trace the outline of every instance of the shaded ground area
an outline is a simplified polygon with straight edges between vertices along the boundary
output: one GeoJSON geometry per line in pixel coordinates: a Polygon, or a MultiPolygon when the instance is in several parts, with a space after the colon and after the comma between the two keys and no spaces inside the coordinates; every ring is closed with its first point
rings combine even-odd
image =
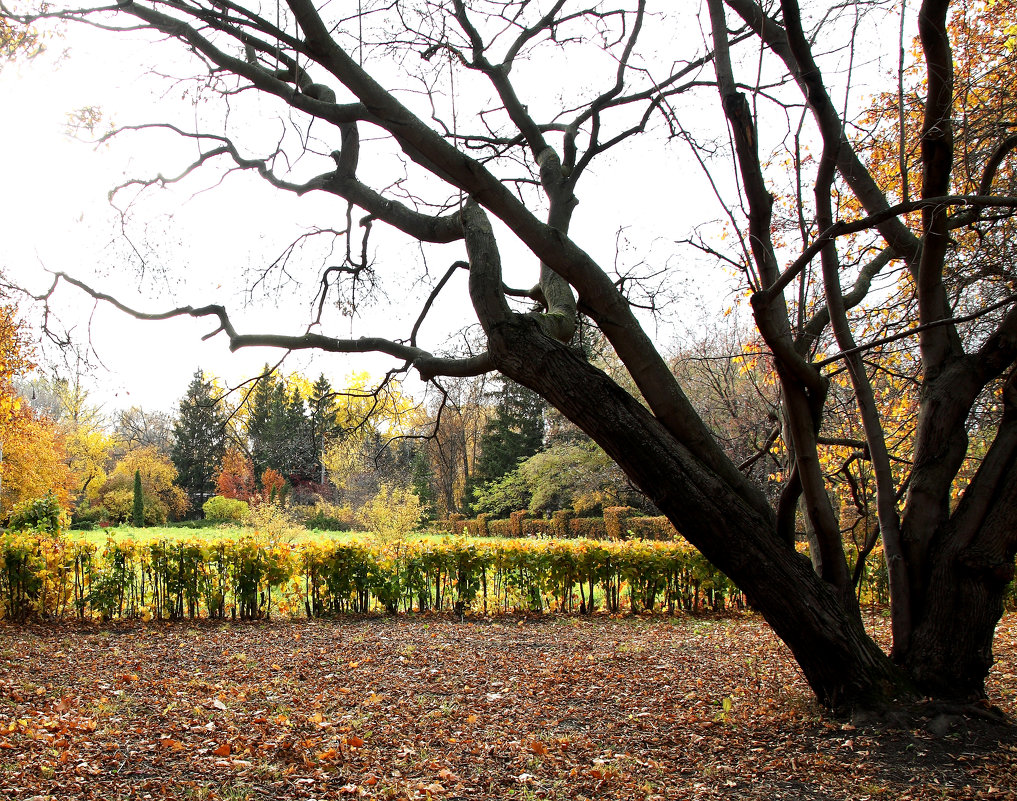
{"type": "MultiPolygon", "coordinates": [[[[885,731],[821,718],[785,649],[758,618],[585,620],[565,617],[456,621],[446,618],[404,617],[336,622],[13,627],[0,624],[0,799],[287,799],[400,798],[850,799],[1017,798],[1017,741],[953,729],[936,738],[924,729],[885,731]]],[[[1011,616],[1000,626],[991,690],[993,701],[1013,717],[1017,712],[1017,617],[1011,616]]]]}

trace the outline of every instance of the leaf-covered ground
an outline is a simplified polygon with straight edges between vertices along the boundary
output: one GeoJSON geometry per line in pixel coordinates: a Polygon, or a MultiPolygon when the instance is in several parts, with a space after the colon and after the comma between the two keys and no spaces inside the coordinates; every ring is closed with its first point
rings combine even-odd
{"type": "MultiPolygon", "coordinates": [[[[301,799],[388,798],[865,799],[1016,798],[1017,743],[1011,736],[973,735],[949,717],[935,720],[930,728],[883,730],[820,717],[789,655],[758,618],[589,620],[567,617],[459,621],[446,618],[404,617],[347,621],[24,627],[0,625],[0,799],[301,799]]],[[[991,699],[1013,717],[1017,714],[1017,616],[1000,624],[991,699]]]]}

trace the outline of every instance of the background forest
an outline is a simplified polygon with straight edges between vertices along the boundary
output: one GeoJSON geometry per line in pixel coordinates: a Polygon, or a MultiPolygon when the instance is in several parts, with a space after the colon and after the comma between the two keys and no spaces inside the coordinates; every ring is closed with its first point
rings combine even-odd
{"type": "Polygon", "coordinates": [[[90,380],[78,363],[69,378],[56,369],[33,369],[33,348],[11,305],[3,308],[8,356],[3,392],[6,414],[0,514],[6,523],[43,496],[52,492],[76,529],[133,522],[134,476],[141,477],[144,525],[157,525],[209,517],[240,522],[250,504],[270,502],[290,510],[295,519],[317,528],[364,528],[361,511],[377,498],[414,496],[424,520],[445,520],[451,515],[506,517],[513,511],[528,510],[540,517],[562,510],[596,517],[605,507],[626,506],[649,513],[655,510],[599,447],[529,390],[507,379],[471,378],[447,385],[442,396],[421,402],[403,393],[397,381],[387,382],[379,391],[369,374],[348,374],[337,390],[323,373],[313,380],[298,373],[282,374],[270,370],[233,389],[198,369],[171,413],[140,408],[110,409],[91,403],[90,380]],[[241,502],[247,506],[223,504],[222,499],[241,502]]]}

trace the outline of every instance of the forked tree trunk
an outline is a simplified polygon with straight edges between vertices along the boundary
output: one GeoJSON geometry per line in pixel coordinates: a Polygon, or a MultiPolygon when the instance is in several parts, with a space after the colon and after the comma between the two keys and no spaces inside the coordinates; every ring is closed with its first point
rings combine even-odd
{"type": "MultiPolygon", "coordinates": [[[[1008,556],[962,547],[952,542],[936,552],[923,616],[913,632],[909,650],[904,656],[904,667],[922,692],[934,698],[963,701],[977,701],[985,698],[985,680],[993,663],[992,644],[996,626],[1002,615],[1006,589],[1013,576],[1013,550],[1011,545],[1008,556]]],[[[1017,523],[1011,519],[1008,524],[1010,532],[1017,523]]]]}
{"type": "Polygon", "coordinates": [[[566,347],[543,336],[534,320],[515,315],[488,328],[488,345],[500,371],[541,394],[603,447],[695,547],[735,582],[793,652],[819,702],[832,708],[877,707],[908,694],[908,683],[901,672],[866,634],[858,614],[846,610],[831,587],[816,575],[807,559],[777,537],[774,517],[762,515],[680,443],[638,402],[601,371],[588,364],[566,347]]]}
{"type": "Polygon", "coordinates": [[[993,663],[992,644],[996,627],[1004,611],[1005,594],[1014,576],[1014,559],[1017,548],[1017,448],[1014,443],[1016,422],[1013,409],[1007,411],[994,443],[956,512],[943,522],[929,544],[929,573],[922,587],[922,607],[918,609],[908,650],[897,656],[922,692],[937,698],[967,701],[985,699],[985,680],[993,663]]]}

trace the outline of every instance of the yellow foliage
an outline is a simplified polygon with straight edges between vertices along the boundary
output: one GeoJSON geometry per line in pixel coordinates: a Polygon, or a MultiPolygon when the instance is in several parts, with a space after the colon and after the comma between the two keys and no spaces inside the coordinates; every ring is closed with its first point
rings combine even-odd
{"type": "Polygon", "coordinates": [[[423,508],[418,497],[409,489],[395,487],[383,482],[376,494],[357,515],[360,521],[382,542],[388,542],[405,539],[416,527],[423,513],[423,508]]]}
{"type": "Polygon", "coordinates": [[[132,494],[135,471],[140,472],[143,491],[146,502],[146,517],[150,504],[156,516],[164,519],[182,517],[189,506],[189,501],[184,491],[174,484],[178,474],[172,463],[152,445],[129,451],[117,464],[99,492],[100,502],[112,512],[115,508],[118,515],[125,513],[123,506],[123,493],[129,490],[132,494]]]}
{"type": "Polygon", "coordinates": [[[8,420],[4,433],[2,473],[3,484],[0,505],[5,515],[18,503],[45,496],[49,491],[54,492],[63,507],[68,508],[72,476],[64,460],[64,447],[56,427],[49,419],[39,417],[23,406],[18,413],[8,420]]]}

